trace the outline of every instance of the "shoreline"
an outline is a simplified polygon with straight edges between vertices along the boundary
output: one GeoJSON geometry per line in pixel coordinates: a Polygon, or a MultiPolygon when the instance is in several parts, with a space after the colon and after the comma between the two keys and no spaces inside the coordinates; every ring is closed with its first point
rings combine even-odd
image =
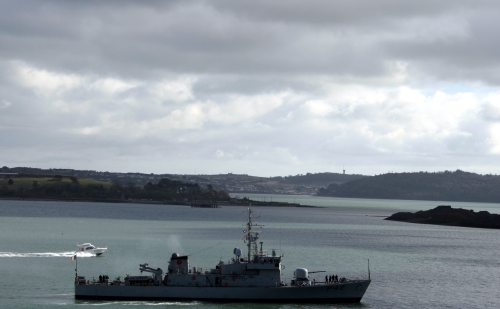
{"type": "Polygon", "coordinates": [[[277,202],[264,202],[249,200],[249,203],[237,203],[229,201],[217,201],[213,202],[203,201],[178,202],[174,201],[163,201],[141,200],[104,199],[52,199],[30,198],[10,198],[0,197],[0,200],[27,201],[57,202],[91,202],[95,203],[136,204],[167,205],[192,207],[193,204],[208,203],[217,204],[219,209],[222,206],[242,206],[249,207],[247,206],[258,207],[295,207],[318,208],[324,208],[320,206],[302,205],[297,203],[277,202]]]}

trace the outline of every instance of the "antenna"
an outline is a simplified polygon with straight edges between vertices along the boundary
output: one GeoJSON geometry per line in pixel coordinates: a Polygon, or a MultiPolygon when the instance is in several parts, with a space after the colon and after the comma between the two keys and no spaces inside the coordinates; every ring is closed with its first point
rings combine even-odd
{"type": "Polygon", "coordinates": [[[254,232],[252,231],[252,227],[261,227],[261,229],[263,225],[256,224],[252,222],[252,218],[251,214],[252,212],[251,208],[248,208],[248,218],[247,227],[246,231],[246,238],[248,250],[248,262],[252,261],[251,260],[252,255],[256,256],[259,254],[257,246],[257,241],[259,238],[259,234],[258,232],[254,232]]]}
{"type": "Polygon", "coordinates": [[[370,275],[370,263],[368,258],[368,279],[371,280],[370,275]]]}
{"type": "Polygon", "coordinates": [[[279,241],[279,250],[281,256],[282,253],[281,241],[282,227],[281,222],[280,223],[279,241]]]}

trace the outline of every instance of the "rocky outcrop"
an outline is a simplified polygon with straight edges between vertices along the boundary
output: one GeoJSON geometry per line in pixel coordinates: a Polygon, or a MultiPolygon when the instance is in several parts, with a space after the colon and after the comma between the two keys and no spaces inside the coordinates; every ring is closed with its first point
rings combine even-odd
{"type": "Polygon", "coordinates": [[[500,229],[500,215],[496,214],[491,214],[487,211],[473,212],[475,211],[460,208],[456,209],[446,205],[441,205],[426,211],[419,211],[414,213],[406,212],[402,212],[396,213],[384,220],[400,221],[404,222],[428,224],[445,225],[482,228],[487,228],[500,229]]]}

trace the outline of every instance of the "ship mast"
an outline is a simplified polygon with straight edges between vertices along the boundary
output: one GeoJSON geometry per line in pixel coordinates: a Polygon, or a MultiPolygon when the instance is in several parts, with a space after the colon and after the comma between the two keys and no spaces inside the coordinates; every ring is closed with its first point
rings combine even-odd
{"type": "Polygon", "coordinates": [[[259,233],[257,232],[252,232],[252,227],[256,226],[260,226],[262,227],[264,225],[259,225],[252,222],[252,211],[249,207],[248,209],[248,213],[247,232],[247,238],[246,236],[248,251],[248,257],[247,262],[251,262],[251,258],[257,256],[258,254],[257,240],[259,239],[259,233]]]}

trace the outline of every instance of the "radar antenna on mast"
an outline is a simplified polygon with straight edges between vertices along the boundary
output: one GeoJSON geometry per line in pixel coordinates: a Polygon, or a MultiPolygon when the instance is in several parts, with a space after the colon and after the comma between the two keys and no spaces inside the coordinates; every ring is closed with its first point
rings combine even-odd
{"type": "Polygon", "coordinates": [[[262,227],[265,225],[260,225],[252,222],[252,212],[251,208],[248,208],[248,218],[247,227],[246,234],[247,232],[246,238],[248,250],[248,257],[247,255],[248,262],[251,262],[253,256],[255,258],[259,254],[257,245],[257,241],[259,238],[259,234],[258,232],[254,232],[252,231],[252,227],[262,227]]]}

